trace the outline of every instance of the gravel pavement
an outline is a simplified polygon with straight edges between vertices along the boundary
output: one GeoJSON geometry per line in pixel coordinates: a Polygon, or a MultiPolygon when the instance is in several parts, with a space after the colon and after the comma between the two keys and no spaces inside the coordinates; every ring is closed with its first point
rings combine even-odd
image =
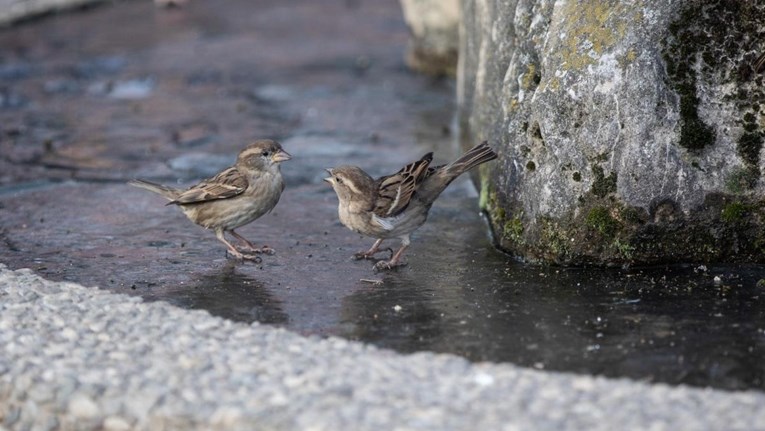
{"type": "Polygon", "coordinates": [[[139,299],[73,284],[47,281],[26,270],[11,271],[0,264],[0,429],[154,429],[379,430],[585,430],[643,429],[662,430],[765,429],[765,394],[754,392],[733,393],[528,370],[509,365],[475,364],[454,356],[427,353],[403,355],[335,338],[307,338],[281,329],[236,323],[212,316],[205,311],[187,311],[161,302],[144,303],[139,299]]]}

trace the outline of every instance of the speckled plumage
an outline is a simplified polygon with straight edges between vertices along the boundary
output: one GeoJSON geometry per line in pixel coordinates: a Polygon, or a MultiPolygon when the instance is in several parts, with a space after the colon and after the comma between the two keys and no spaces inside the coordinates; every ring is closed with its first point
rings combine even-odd
{"type": "Polygon", "coordinates": [[[328,170],[330,177],[324,180],[331,184],[338,197],[338,215],[341,222],[352,231],[378,239],[369,251],[355,254],[356,259],[369,258],[379,251],[379,246],[384,239],[401,238],[402,245],[389,262],[381,261],[375,265],[375,269],[389,269],[399,264],[401,256],[410,243],[410,234],[425,223],[432,204],[449,184],[460,175],[476,166],[497,158],[496,153],[484,142],[470,150],[457,160],[448,164],[431,168],[432,153],[428,153],[419,160],[407,165],[396,173],[374,180],[360,168],[353,166],[342,166],[328,170]]]}
{"type": "Polygon", "coordinates": [[[225,239],[224,233],[228,232],[244,243],[247,252],[274,252],[269,248],[258,249],[233,230],[255,220],[271,211],[276,205],[284,188],[284,184],[280,170],[280,163],[291,158],[275,140],[258,140],[240,152],[235,164],[211,178],[205,180],[185,190],[170,187],[142,180],[133,180],[128,184],[160,194],[170,201],[167,205],[178,205],[187,217],[195,223],[205,228],[214,230],[217,238],[226,245],[229,252],[237,258],[254,260],[260,259],[252,255],[243,254],[225,239]]]}

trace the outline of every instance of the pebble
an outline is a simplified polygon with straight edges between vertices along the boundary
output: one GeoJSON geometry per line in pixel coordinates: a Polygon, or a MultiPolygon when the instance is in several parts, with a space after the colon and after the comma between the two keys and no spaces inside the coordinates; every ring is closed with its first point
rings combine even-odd
{"type": "Polygon", "coordinates": [[[28,99],[16,90],[5,88],[0,88],[0,108],[11,109],[19,108],[24,106],[28,103],[28,99]]]}
{"type": "Polygon", "coordinates": [[[106,431],[126,431],[131,429],[131,426],[129,422],[123,418],[118,416],[110,416],[103,420],[103,429],[106,431]]]}
{"type": "Polygon", "coordinates": [[[79,335],[74,329],[67,327],[61,332],[61,336],[65,339],[69,341],[74,341],[78,339],[79,335]]]}
{"type": "Polygon", "coordinates": [[[210,419],[212,425],[218,427],[228,428],[236,426],[238,422],[243,415],[242,411],[238,408],[229,406],[221,406],[215,410],[210,419]]]}
{"type": "Polygon", "coordinates": [[[149,97],[153,92],[155,84],[153,78],[147,78],[143,79],[137,79],[121,81],[99,81],[89,85],[88,92],[93,95],[101,96],[105,96],[109,98],[123,100],[139,100],[149,97]]]}
{"type": "Polygon", "coordinates": [[[18,80],[27,78],[32,75],[33,71],[33,67],[28,63],[18,63],[0,64],[0,80],[5,81],[18,80]]]}
{"type": "Polygon", "coordinates": [[[255,98],[265,101],[272,102],[277,102],[281,103],[289,101],[297,97],[298,96],[294,90],[290,87],[281,85],[264,85],[254,89],[252,93],[255,98]]]}
{"type": "Polygon", "coordinates": [[[122,56],[103,56],[88,59],[81,62],[77,65],[75,70],[78,77],[88,78],[92,78],[99,75],[111,75],[120,72],[128,63],[127,59],[122,56]]]}
{"type": "Polygon", "coordinates": [[[96,417],[100,411],[98,405],[89,397],[83,394],[76,394],[70,399],[68,409],[70,414],[77,418],[87,419],[96,417]]]}
{"type": "Polygon", "coordinates": [[[494,384],[494,377],[490,375],[485,373],[480,372],[474,376],[474,382],[480,386],[489,386],[494,384]]]}

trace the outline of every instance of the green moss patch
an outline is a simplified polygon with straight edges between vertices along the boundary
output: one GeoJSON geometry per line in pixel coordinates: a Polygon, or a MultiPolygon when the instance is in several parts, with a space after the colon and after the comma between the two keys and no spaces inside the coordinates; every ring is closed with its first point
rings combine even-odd
{"type": "Polygon", "coordinates": [[[759,179],[760,173],[758,168],[747,166],[749,167],[736,168],[727,176],[725,183],[726,189],[731,193],[736,194],[740,194],[754,187],[759,179]]]}
{"type": "Polygon", "coordinates": [[[739,202],[734,202],[728,204],[724,206],[721,212],[721,221],[728,223],[736,223],[742,221],[753,208],[751,205],[746,204],[739,202]]]}
{"type": "Polygon", "coordinates": [[[606,178],[603,168],[597,164],[593,164],[591,168],[593,176],[593,182],[591,188],[592,194],[598,197],[603,198],[608,195],[617,191],[617,173],[611,172],[606,178]]]}
{"type": "Polygon", "coordinates": [[[516,242],[523,242],[523,235],[524,229],[522,221],[520,217],[516,217],[506,221],[504,225],[503,232],[504,236],[516,242]]]}
{"type": "Polygon", "coordinates": [[[605,207],[595,207],[589,211],[585,219],[586,225],[594,229],[604,236],[611,236],[615,234],[620,225],[618,221],[610,215],[609,209],[605,207]]]}

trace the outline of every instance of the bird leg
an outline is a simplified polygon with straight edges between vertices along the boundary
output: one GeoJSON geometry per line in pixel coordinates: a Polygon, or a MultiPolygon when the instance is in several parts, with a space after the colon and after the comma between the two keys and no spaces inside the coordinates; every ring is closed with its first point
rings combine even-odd
{"type": "Polygon", "coordinates": [[[410,243],[409,237],[408,235],[402,238],[402,244],[401,246],[392,257],[390,261],[380,261],[375,264],[373,268],[374,272],[382,270],[392,269],[399,266],[404,266],[407,264],[400,262],[402,256],[404,252],[408,247],[410,243]]]}
{"type": "MultiPolygon", "coordinates": [[[[381,238],[376,240],[376,241],[368,251],[355,253],[353,256],[354,260],[368,259],[372,257],[381,250],[379,248],[384,239],[381,238]]],[[[393,253],[392,249],[388,248],[381,251],[389,250],[391,253],[393,253]]]]}
{"type": "Polygon", "coordinates": [[[215,234],[219,241],[223,242],[227,248],[227,252],[237,259],[244,261],[245,260],[249,260],[259,264],[263,260],[258,256],[247,254],[243,254],[238,250],[230,243],[225,239],[224,235],[224,231],[221,229],[216,229],[215,234]]]}
{"type": "Polygon", "coordinates": [[[275,250],[266,245],[260,248],[255,247],[252,243],[242,236],[234,231],[235,230],[230,230],[230,233],[237,239],[241,242],[244,243],[244,247],[241,248],[243,251],[255,253],[260,253],[272,255],[275,254],[275,250]]]}

